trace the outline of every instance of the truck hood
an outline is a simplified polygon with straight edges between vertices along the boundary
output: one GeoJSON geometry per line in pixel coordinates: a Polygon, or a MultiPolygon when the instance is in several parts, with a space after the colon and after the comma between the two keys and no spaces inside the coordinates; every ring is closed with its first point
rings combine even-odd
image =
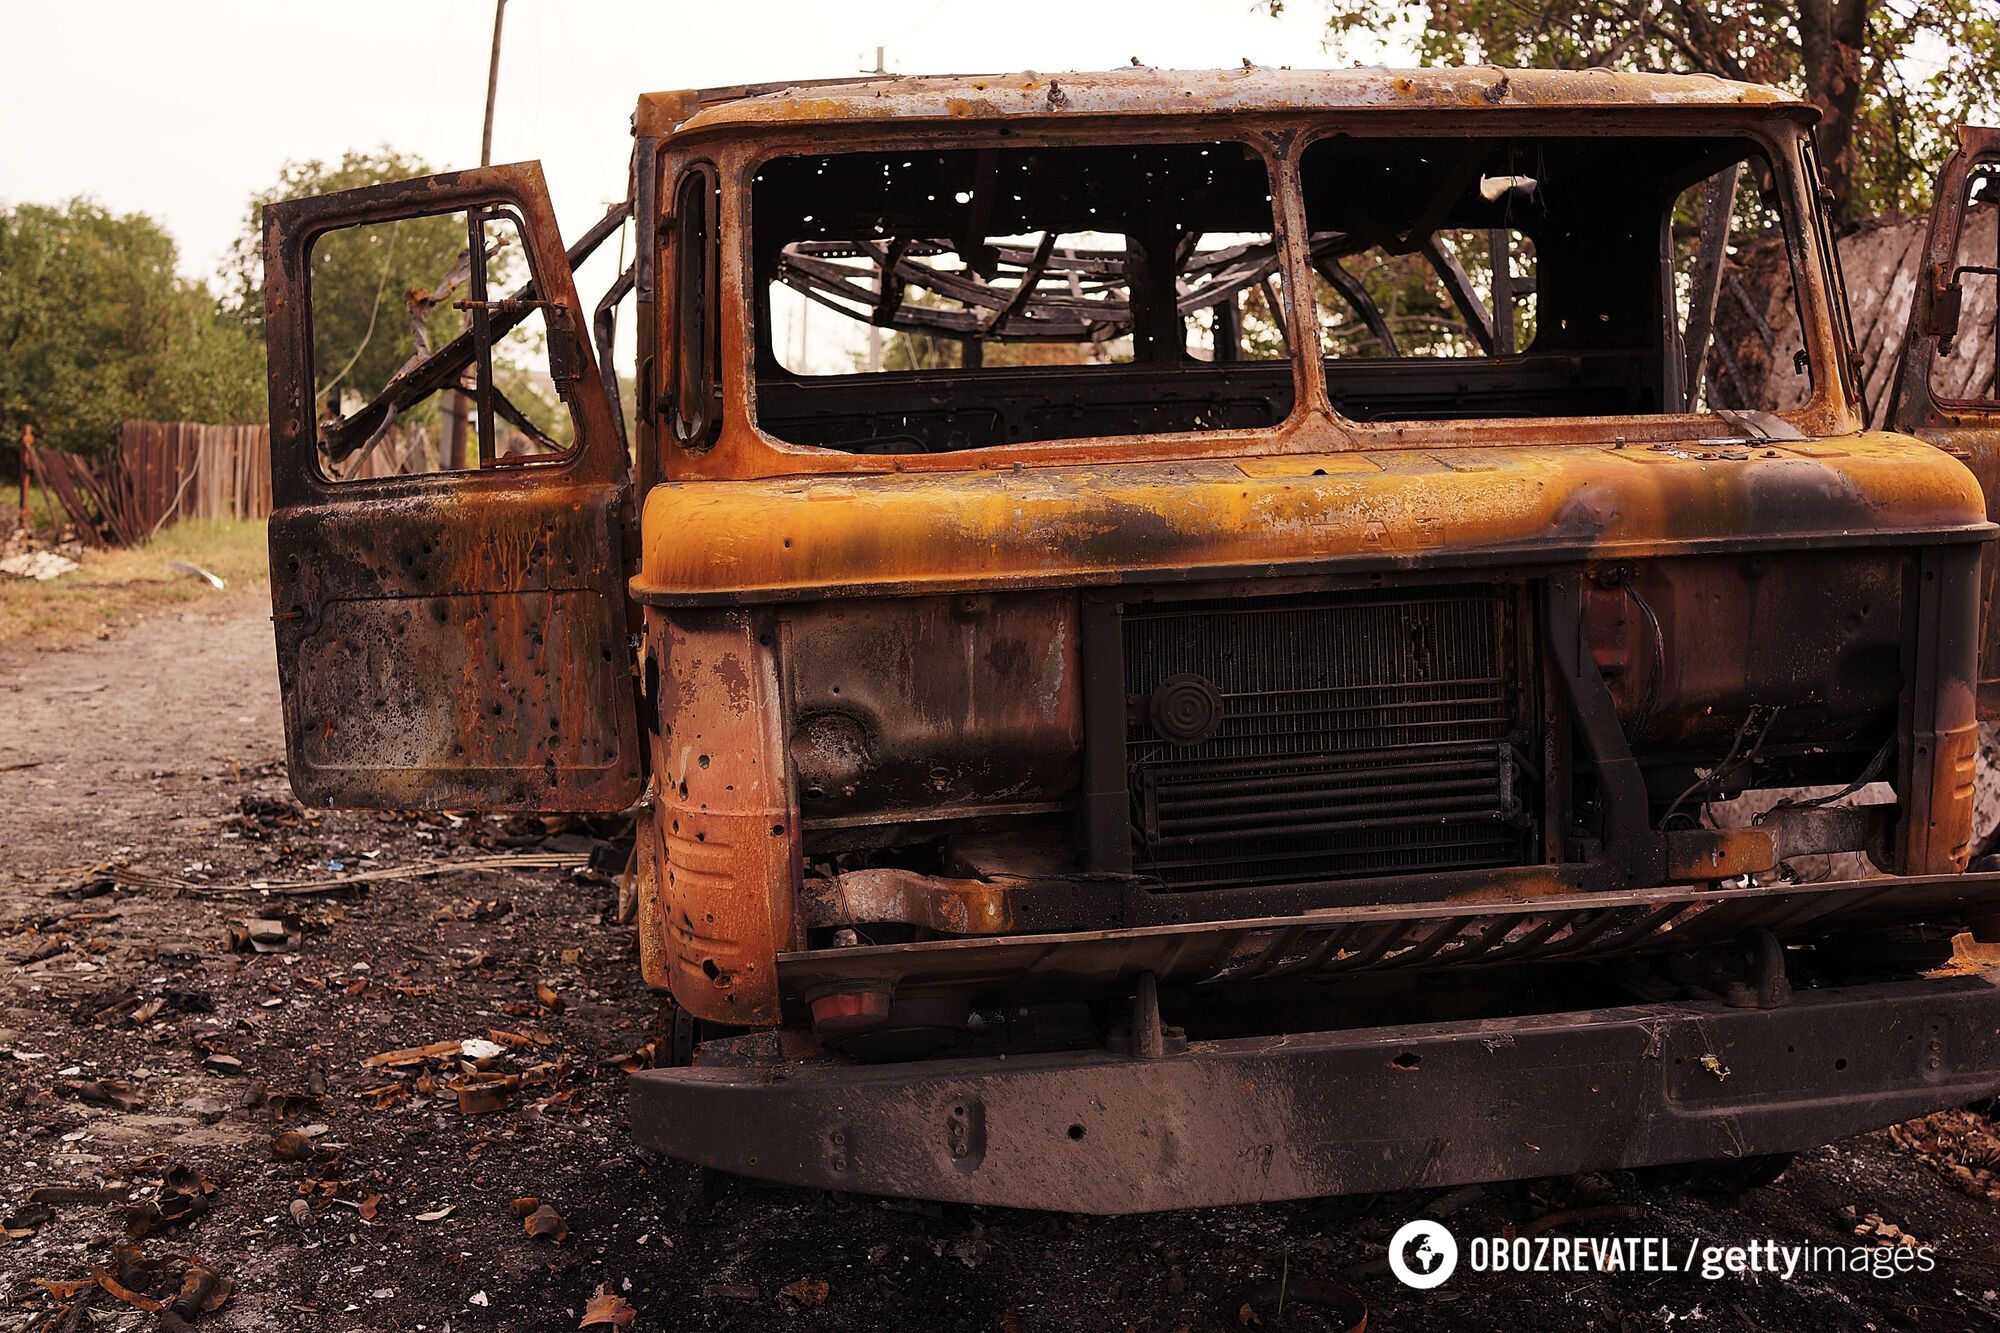
{"type": "Polygon", "coordinates": [[[693,605],[1051,585],[1105,584],[1329,570],[1388,569],[1637,557],[1706,551],[1985,540],[1992,532],[1980,486],[1962,463],[1916,438],[1880,432],[1809,441],[1706,440],[1667,444],[1397,450],[839,478],[666,483],[652,489],[644,506],[642,562],[631,591],[642,603],[693,605]]]}

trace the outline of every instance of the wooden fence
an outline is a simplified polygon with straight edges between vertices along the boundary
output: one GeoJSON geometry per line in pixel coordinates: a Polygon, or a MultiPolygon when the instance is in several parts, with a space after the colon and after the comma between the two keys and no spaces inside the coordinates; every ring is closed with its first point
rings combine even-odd
{"type": "MultiPolygon", "coordinates": [[[[34,448],[26,453],[34,479],[56,497],[81,537],[96,544],[134,545],[181,519],[268,519],[272,509],[269,428],[263,425],[213,425],[184,422],[131,421],[121,424],[117,444],[106,458],[97,460],[57,450],[34,448]]],[[[394,430],[341,474],[343,480],[434,469],[436,452],[427,429],[394,430]]]]}

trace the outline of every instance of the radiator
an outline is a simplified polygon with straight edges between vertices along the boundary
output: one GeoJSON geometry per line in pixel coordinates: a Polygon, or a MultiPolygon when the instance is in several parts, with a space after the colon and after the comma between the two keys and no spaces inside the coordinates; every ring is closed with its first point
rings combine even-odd
{"type": "Polygon", "coordinates": [[[1128,606],[1123,617],[1127,768],[1132,810],[1134,870],[1174,889],[1264,885],[1523,863],[1533,844],[1519,755],[1527,733],[1512,590],[1498,587],[1426,592],[1422,595],[1322,597],[1128,606]]]}

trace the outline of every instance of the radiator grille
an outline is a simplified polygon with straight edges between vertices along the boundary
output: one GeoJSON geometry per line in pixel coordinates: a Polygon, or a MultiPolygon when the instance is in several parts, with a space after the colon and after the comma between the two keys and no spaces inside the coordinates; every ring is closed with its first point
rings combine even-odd
{"type": "Polygon", "coordinates": [[[1175,889],[1214,888],[1522,863],[1530,846],[1515,758],[1524,727],[1508,591],[1482,588],[1403,597],[1288,599],[1128,607],[1122,622],[1128,710],[1126,756],[1132,810],[1135,870],[1175,889]]]}

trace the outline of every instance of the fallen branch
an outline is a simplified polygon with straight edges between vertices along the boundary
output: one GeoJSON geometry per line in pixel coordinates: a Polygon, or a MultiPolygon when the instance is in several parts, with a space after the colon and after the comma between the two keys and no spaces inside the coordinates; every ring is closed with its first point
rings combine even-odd
{"type": "Polygon", "coordinates": [[[122,887],[166,889],[198,897],[223,897],[248,894],[279,896],[302,896],[339,891],[350,886],[376,882],[430,878],[454,874],[519,869],[574,869],[589,865],[588,853],[533,852],[504,854],[372,869],[335,877],[311,879],[259,881],[244,884],[220,886],[189,881],[138,866],[114,865],[100,868],[102,875],[122,887]]]}

